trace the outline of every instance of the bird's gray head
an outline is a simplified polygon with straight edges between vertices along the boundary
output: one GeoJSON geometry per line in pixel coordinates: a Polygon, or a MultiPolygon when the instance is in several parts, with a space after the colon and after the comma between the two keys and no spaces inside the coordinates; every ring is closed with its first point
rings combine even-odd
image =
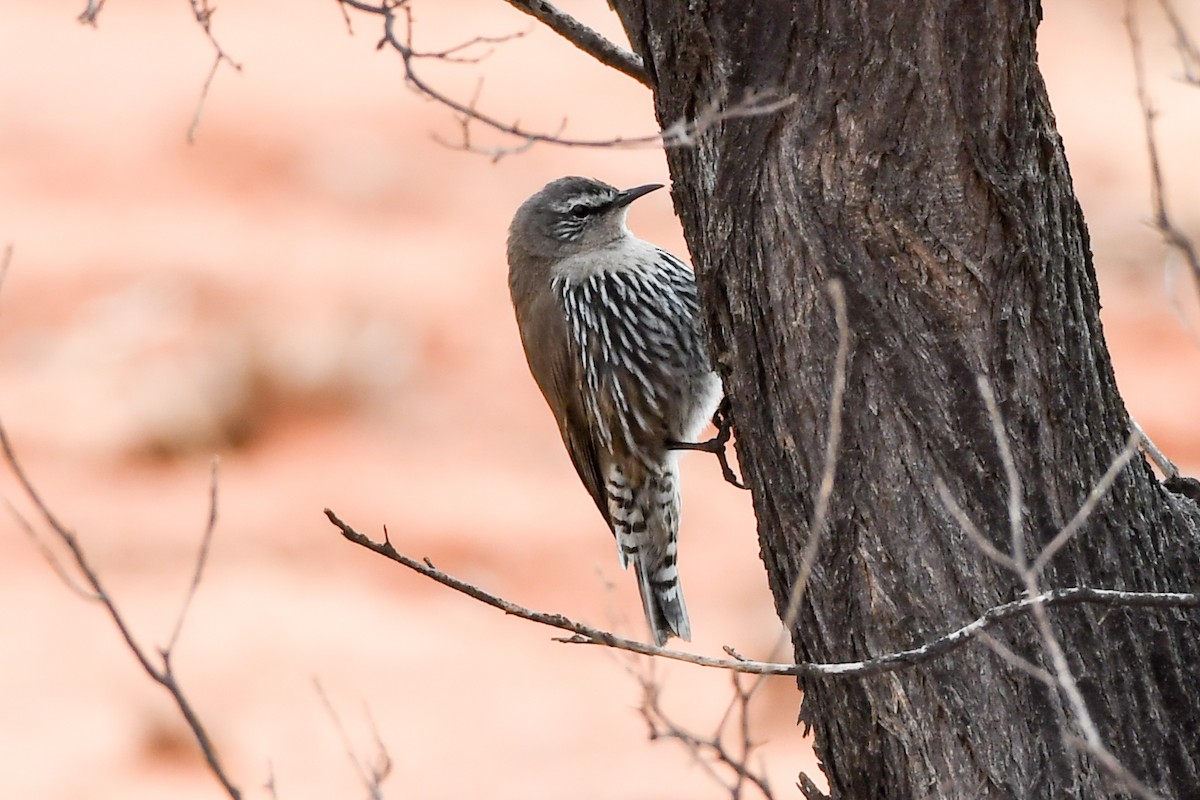
{"type": "Polygon", "coordinates": [[[651,184],[623,190],[593,179],[573,176],[558,179],[548,184],[522,204],[516,213],[510,226],[508,246],[511,261],[514,256],[556,260],[603,246],[628,235],[625,220],[629,203],[651,191],[661,188],[661,184],[651,184]]]}

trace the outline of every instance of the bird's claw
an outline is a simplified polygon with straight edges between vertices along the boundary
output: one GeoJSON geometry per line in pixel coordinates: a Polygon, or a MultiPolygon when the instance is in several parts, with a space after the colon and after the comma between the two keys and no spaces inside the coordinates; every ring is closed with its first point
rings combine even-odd
{"type": "Polygon", "coordinates": [[[717,456],[723,477],[729,484],[746,491],[748,486],[741,482],[729,463],[726,447],[732,436],[732,423],[729,417],[729,401],[727,397],[722,399],[711,420],[718,431],[713,438],[703,442],[679,442],[668,439],[666,447],[670,450],[692,450],[712,453],[717,456]]]}

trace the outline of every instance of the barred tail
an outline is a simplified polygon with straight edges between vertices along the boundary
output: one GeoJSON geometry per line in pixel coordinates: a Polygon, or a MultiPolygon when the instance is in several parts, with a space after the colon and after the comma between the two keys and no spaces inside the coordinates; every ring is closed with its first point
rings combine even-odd
{"type": "Polygon", "coordinates": [[[677,571],[677,535],[679,523],[678,471],[673,459],[648,469],[640,463],[627,470],[616,464],[611,466],[606,477],[606,487],[611,523],[616,538],[622,566],[634,563],[645,613],[656,643],[661,646],[671,635],[690,640],[690,626],[677,571]]]}
{"type": "Polygon", "coordinates": [[[673,538],[663,558],[655,561],[642,557],[637,558],[636,567],[638,583],[646,616],[656,644],[662,646],[672,634],[684,640],[691,640],[690,624],[675,561],[675,542],[673,538]]]}

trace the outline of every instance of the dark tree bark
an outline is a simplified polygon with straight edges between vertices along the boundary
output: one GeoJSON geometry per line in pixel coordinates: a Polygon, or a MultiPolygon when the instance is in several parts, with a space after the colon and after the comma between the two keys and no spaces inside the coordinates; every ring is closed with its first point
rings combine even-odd
{"type": "MultiPolygon", "coordinates": [[[[796,103],[775,114],[728,119],[704,130],[695,146],[668,150],[675,202],[695,262],[718,362],[733,404],[739,458],[753,491],[763,561],[781,616],[800,565],[823,463],[837,331],[826,282],[838,277],[844,285],[852,337],[836,483],[821,549],[792,636],[797,660],[848,661],[918,645],[1021,593],[1024,586],[968,540],[933,488],[937,476],[1000,550],[1009,551],[1008,484],[975,375],[986,375],[994,388],[1023,487],[1025,549],[1033,555],[1069,520],[1124,445],[1129,426],[1102,335],[1088,236],[1036,60],[1037,0],[983,3],[876,0],[616,0],[615,5],[651,79],[662,124],[693,117],[715,96],[732,103],[752,89],[796,96],[796,103]]],[[[906,672],[860,679],[804,679],[802,719],[811,726],[835,798],[1051,798],[1124,796],[1099,763],[1064,738],[1077,730],[1062,695],[979,644],[906,672]]],[[[1132,774],[1168,798],[1200,798],[1200,623],[1195,612],[1070,608],[1048,611],[1105,744],[1132,774]]],[[[1200,508],[1161,487],[1144,461],[1135,457],[1083,529],[1051,563],[1042,585],[1194,592],[1200,585],[1200,508]]],[[[1016,653],[1049,668],[1036,628],[1026,619],[994,631],[1016,653]]]]}

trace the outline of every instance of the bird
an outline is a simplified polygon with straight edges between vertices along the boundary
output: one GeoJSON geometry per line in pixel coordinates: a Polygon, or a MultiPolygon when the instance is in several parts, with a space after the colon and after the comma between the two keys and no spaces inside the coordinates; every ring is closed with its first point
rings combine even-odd
{"type": "Polygon", "coordinates": [[[507,246],[510,294],[528,366],[552,413],[575,470],[615,537],[622,568],[634,566],[644,611],[656,645],[663,646],[671,635],[690,641],[691,627],[680,584],[677,562],[680,507],[678,455],[704,431],[724,395],[708,351],[693,269],[680,258],[631,234],[626,220],[631,202],[663,186],[652,183],[622,190],[592,178],[569,176],[548,183],[519,206],[509,227],[507,246]]]}

